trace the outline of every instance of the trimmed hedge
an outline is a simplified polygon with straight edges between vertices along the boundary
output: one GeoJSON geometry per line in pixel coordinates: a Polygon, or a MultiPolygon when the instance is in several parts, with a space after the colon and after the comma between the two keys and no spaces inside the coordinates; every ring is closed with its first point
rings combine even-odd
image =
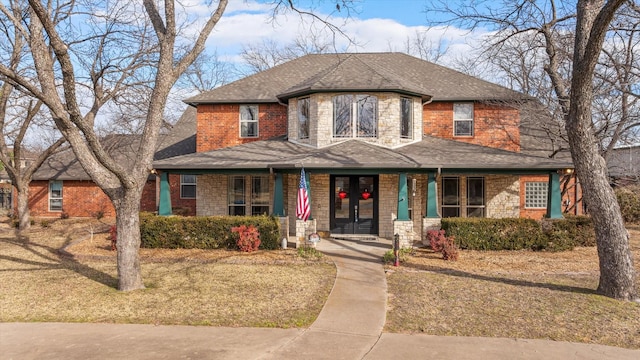
{"type": "Polygon", "coordinates": [[[632,185],[628,186],[615,189],[615,192],[620,209],[625,222],[629,223],[633,223],[640,224],[640,185],[632,185]]]}
{"type": "Polygon", "coordinates": [[[275,217],[263,216],[222,216],[206,217],[202,216],[186,217],[164,217],[142,212],[140,216],[141,242],[141,248],[168,248],[172,249],[179,248],[214,249],[223,248],[234,249],[239,235],[231,231],[231,228],[243,225],[254,225],[260,233],[260,249],[277,249],[279,245],[279,221],[275,217]]]}
{"type": "Polygon", "coordinates": [[[477,250],[518,250],[522,249],[560,251],[571,249],[577,246],[595,246],[595,236],[590,217],[568,217],[564,219],[545,219],[538,221],[532,219],[514,218],[493,219],[489,218],[442,218],[442,227],[446,232],[447,236],[453,236],[457,245],[462,249],[477,250]]]}

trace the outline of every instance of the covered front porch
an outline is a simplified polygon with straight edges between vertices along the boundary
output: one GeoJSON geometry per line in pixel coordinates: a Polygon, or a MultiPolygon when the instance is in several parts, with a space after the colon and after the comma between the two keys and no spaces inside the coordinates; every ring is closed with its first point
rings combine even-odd
{"type": "MultiPolygon", "coordinates": [[[[297,242],[305,241],[311,233],[321,232],[335,236],[368,235],[391,239],[397,234],[405,247],[421,241],[428,230],[439,227],[441,215],[451,216],[453,208],[460,217],[520,217],[520,176],[523,172],[471,169],[466,171],[429,169],[408,171],[401,169],[374,170],[370,169],[339,169],[305,168],[311,211],[311,217],[306,222],[296,219],[295,212],[298,188],[300,181],[300,167],[284,169],[234,171],[212,170],[184,170],[164,171],[160,173],[159,214],[164,216],[173,214],[170,199],[168,173],[197,174],[196,214],[202,216],[227,215],[272,215],[280,218],[289,238],[297,242]],[[448,205],[443,189],[452,178],[460,183],[458,207],[448,205]],[[479,190],[474,187],[479,180],[482,186],[479,190]]],[[[548,176],[548,204],[545,216],[552,218],[562,218],[559,172],[530,171],[525,173],[548,176]]]]}

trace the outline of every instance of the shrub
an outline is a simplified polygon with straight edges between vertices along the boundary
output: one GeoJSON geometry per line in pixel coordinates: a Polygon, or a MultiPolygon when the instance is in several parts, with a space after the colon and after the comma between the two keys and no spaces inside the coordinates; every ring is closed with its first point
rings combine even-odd
{"type": "Polygon", "coordinates": [[[429,241],[430,248],[435,252],[441,252],[443,247],[446,236],[445,235],[445,231],[443,230],[429,230],[427,233],[427,238],[429,241]]]}
{"type": "Polygon", "coordinates": [[[442,228],[448,236],[455,237],[458,246],[463,249],[476,250],[514,250],[525,249],[559,251],[571,249],[576,246],[595,246],[595,235],[590,217],[584,216],[567,216],[563,219],[545,219],[538,221],[530,219],[516,218],[491,219],[487,218],[448,218],[442,219],[442,228]]]}
{"type": "Polygon", "coordinates": [[[617,199],[624,221],[628,223],[640,223],[640,185],[632,185],[624,187],[618,188],[615,191],[617,199]]]}
{"type": "Polygon", "coordinates": [[[240,251],[247,252],[252,252],[257,250],[260,244],[260,234],[255,226],[251,225],[247,226],[245,225],[241,225],[230,229],[234,232],[238,234],[238,238],[236,241],[237,246],[240,251]]]}
{"type": "Polygon", "coordinates": [[[435,252],[442,253],[444,261],[445,260],[457,261],[459,255],[457,246],[455,244],[453,237],[447,237],[444,230],[431,230],[427,232],[427,237],[429,241],[431,249],[435,252]]]}
{"type": "Polygon", "coordinates": [[[70,216],[69,215],[66,211],[63,210],[60,215],[60,218],[63,219],[69,219],[70,216]]]}
{"type": "Polygon", "coordinates": [[[323,257],[323,253],[322,253],[315,248],[310,246],[300,246],[302,247],[298,247],[297,252],[298,256],[303,257],[301,258],[309,259],[313,258],[315,259],[319,259],[323,257]]]}
{"type": "Polygon", "coordinates": [[[110,228],[108,237],[106,238],[111,241],[111,250],[114,251],[117,249],[117,229],[116,225],[112,225],[110,228]]]}
{"type": "Polygon", "coordinates": [[[279,245],[279,222],[277,218],[266,216],[220,216],[206,217],[202,216],[184,217],[171,217],[157,216],[150,213],[141,213],[140,217],[141,237],[141,248],[187,248],[210,249],[225,248],[232,249],[237,247],[237,234],[230,229],[243,225],[253,225],[260,234],[260,249],[277,249],[279,245]]]}
{"type": "MultiPolygon", "coordinates": [[[[402,263],[406,262],[408,258],[408,256],[413,254],[414,252],[413,248],[401,248],[398,253],[399,261],[402,263]]],[[[395,261],[395,257],[394,250],[388,250],[383,256],[383,262],[387,264],[396,262],[395,261]]]]}
{"type": "Polygon", "coordinates": [[[539,223],[532,219],[516,218],[505,218],[501,219],[483,218],[447,218],[442,220],[442,228],[448,236],[452,236],[457,240],[457,244],[461,249],[480,250],[505,250],[536,249],[543,248],[545,241],[539,223]]]}
{"type": "Polygon", "coordinates": [[[559,251],[570,250],[577,246],[595,246],[595,234],[591,218],[586,216],[572,216],[566,215],[565,219],[545,219],[541,220],[541,226],[543,233],[546,237],[546,243],[544,249],[552,251],[559,251]]]}

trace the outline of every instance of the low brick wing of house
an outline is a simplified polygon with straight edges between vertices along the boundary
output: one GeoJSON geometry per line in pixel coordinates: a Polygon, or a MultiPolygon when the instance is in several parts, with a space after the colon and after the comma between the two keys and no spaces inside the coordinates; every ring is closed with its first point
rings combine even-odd
{"type": "MultiPolygon", "coordinates": [[[[29,185],[29,199],[28,204],[31,215],[39,217],[59,217],[63,216],[76,217],[99,217],[104,216],[111,217],[115,216],[115,210],[109,198],[84,170],[72,150],[68,148],[50,156],[34,174],[33,178],[29,185]]],[[[102,144],[106,151],[121,164],[132,164],[139,144],[139,136],[133,135],[111,135],[102,140],[102,144]]],[[[153,211],[157,210],[156,182],[154,174],[150,176],[145,185],[141,202],[141,211],[153,211]]]]}
{"type": "Polygon", "coordinates": [[[397,233],[405,244],[420,239],[430,227],[438,225],[442,217],[562,217],[562,206],[576,200],[561,197],[561,178],[574,167],[570,161],[529,154],[521,151],[519,103],[533,100],[517,92],[414,57],[399,53],[364,53],[308,55],[185,100],[195,112],[191,119],[173,129],[184,134],[176,138],[191,139],[191,151],[175,152],[154,162],[154,168],[161,174],[159,214],[170,215],[178,192],[192,199],[196,215],[276,215],[289,225],[289,232],[299,238],[315,231],[324,231],[332,234],[392,237],[397,233]],[[305,171],[312,218],[305,222],[296,219],[296,202],[302,167],[305,171]]]}

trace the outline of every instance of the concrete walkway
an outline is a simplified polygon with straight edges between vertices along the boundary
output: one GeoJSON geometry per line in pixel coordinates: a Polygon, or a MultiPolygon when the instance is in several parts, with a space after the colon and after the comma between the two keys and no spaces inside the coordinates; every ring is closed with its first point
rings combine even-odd
{"type": "Polygon", "coordinates": [[[538,340],[491,338],[447,337],[382,333],[386,311],[386,279],[380,259],[383,253],[390,248],[390,243],[349,241],[322,240],[318,248],[332,258],[337,266],[337,278],[328,300],[318,318],[309,329],[222,328],[212,327],[103,324],[23,323],[0,323],[0,359],[66,359],[70,360],[93,359],[351,359],[378,360],[394,358],[407,359],[535,359],[640,360],[640,351],[597,345],[538,340]]]}

